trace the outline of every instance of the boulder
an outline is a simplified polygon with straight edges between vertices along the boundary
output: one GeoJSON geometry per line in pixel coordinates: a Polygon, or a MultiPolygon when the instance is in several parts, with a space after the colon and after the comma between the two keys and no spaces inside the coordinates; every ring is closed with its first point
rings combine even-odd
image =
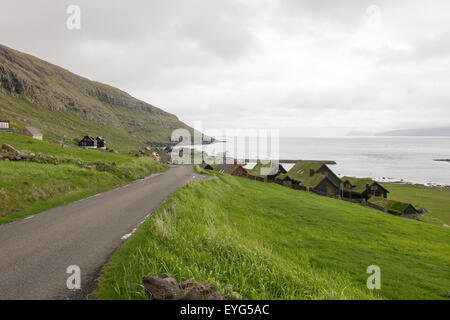
{"type": "Polygon", "coordinates": [[[163,274],[159,277],[150,275],[143,278],[143,284],[147,291],[152,294],[153,298],[157,300],[205,300],[203,299],[212,300],[223,300],[234,299],[241,296],[234,291],[230,296],[222,296],[213,284],[200,282],[194,279],[190,279],[179,284],[177,283],[176,279],[166,274],[163,274]]]}
{"type": "Polygon", "coordinates": [[[18,150],[15,149],[15,148],[8,144],[3,144],[2,147],[2,149],[8,152],[17,153],[19,153],[18,150]]]}
{"type": "Polygon", "coordinates": [[[150,292],[155,300],[181,300],[181,292],[178,284],[174,277],[166,277],[164,278],[152,276],[151,275],[143,278],[143,282],[144,286],[148,292],[150,292]]]}
{"type": "Polygon", "coordinates": [[[185,296],[184,300],[201,300],[205,298],[209,300],[224,300],[224,297],[222,297],[213,284],[199,282],[194,279],[190,279],[179,284],[180,288],[184,291],[184,296],[185,296]]]}

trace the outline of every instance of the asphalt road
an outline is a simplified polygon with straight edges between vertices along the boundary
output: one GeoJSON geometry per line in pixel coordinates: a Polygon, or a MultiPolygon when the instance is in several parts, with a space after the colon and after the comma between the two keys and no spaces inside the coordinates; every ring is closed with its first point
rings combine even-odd
{"type": "Polygon", "coordinates": [[[182,166],[172,168],[167,172],[144,179],[129,185],[60,207],[43,212],[31,217],[0,226],[0,299],[64,299],[83,298],[95,288],[95,281],[98,277],[102,268],[114,252],[149,215],[174,192],[194,177],[192,167],[182,166]],[[66,271],[69,265],[78,265],[81,271],[81,290],[74,291],[67,289],[66,282],[69,276],[66,271]]]}

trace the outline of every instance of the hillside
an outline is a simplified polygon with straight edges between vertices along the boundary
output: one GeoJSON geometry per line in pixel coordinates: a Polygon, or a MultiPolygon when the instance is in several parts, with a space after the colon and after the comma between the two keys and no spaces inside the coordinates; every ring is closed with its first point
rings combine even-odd
{"type": "Polygon", "coordinates": [[[125,92],[107,85],[86,79],[57,66],[51,64],[37,58],[0,45],[0,120],[11,120],[13,129],[17,130],[24,126],[36,126],[43,131],[45,140],[58,140],[65,136],[68,141],[72,142],[87,134],[95,136],[99,135],[105,138],[111,147],[123,150],[144,145],[149,142],[168,142],[172,131],[177,128],[185,128],[193,131],[175,116],[147,103],[134,98],[125,92]]]}
{"type": "Polygon", "coordinates": [[[193,278],[199,281],[213,283],[224,294],[229,285],[245,299],[450,299],[450,258],[450,230],[442,227],[394,216],[358,205],[276,185],[262,183],[248,179],[217,174],[218,179],[191,183],[172,196],[115,254],[105,268],[95,297],[101,299],[151,299],[142,286],[142,276],[166,273],[181,281],[193,278]],[[381,270],[381,290],[370,291],[366,286],[368,275],[366,271],[369,265],[378,265],[381,270]]]}
{"type": "Polygon", "coordinates": [[[135,155],[110,153],[102,150],[84,150],[77,147],[71,148],[62,148],[58,144],[40,141],[16,134],[0,131],[0,225],[9,222],[32,215],[51,208],[109,190],[148,176],[153,173],[165,171],[169,167],[150,158],[136,157],[135,155]],[[4,143],[12,146],[23,154],[31,153],[35,155],[43,154],[41,159],[35,158],[31,160],[13,161],[6,160],[5,150],[1,149],[4,143]]]}

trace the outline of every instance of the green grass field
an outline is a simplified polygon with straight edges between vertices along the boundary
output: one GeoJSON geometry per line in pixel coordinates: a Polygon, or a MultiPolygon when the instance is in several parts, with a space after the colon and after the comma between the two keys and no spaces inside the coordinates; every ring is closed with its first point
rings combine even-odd
{"type": "Polygon", "coordinates": [[[104,269],[95,298],[100,299],[149,299],[141,283],[143,275],[167,273],[182,281],[190,278],[215,284],[223,294],[229,284],[246,299],[450,299],[450,230],[443,227],[398,217],[350,203],[290,189],[274,184],[266,184],[242,178],[218,175],[218,179],[192,182],[177,192],[118,250],[104,269]],[[366,285],[368,275],[366,271],[369,265],[378,265],[381,269],[381,290],[370,291],[366,285]]]}
{"type": "Polygon", "coordinates": [[[115,154],[100,150],[85,150],[77,148],[63,148],[57,144],[39,141],[13,133],[0,132],[0,146],[7,143],[19,150],[36,153],[40,152],[47,156],[52,156],[58,159],[59,165],[20,161],[10,161],[0,160],[0,224],[9,222],[73,201],[87,197],[126,184],[154,173],[166,170],[167,166],[154,161],[148,158],[139,158],[126,154],[115,154]],[[105,163],[105,169],[101,170],[86,169],[85,166],[94,163],[105,163]]]}
{"type": "Polygon", "coordinates": [[[444,223],[450,225],[450,189],[441,187],[428,187],[415,185],[411,185],[391,183],[385,183],[384,186],[390,191],[389,198],[395,200],[410,203],[417,207],[422,207],[426,208],[428,212],[423,215],[420,219],[423,221],[441,225],[444,223]]]}

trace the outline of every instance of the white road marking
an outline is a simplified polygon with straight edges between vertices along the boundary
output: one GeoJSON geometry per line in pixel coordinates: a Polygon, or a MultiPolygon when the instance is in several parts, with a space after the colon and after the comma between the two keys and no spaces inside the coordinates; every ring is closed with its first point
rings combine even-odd
{"type": "Polygon", "coordinates": [[[122,239],[120,240],[126,240],[132,236],[136,231],[138,227],[142,225],[151,215],[151,213],[147,215],[146,215],[143,220],[139,222],[138,226],[131,231],[130,233],[126,234],[120,238],[122,239]]]}
{"type": "Polygon", "coordinates": [[[126,240],[133,235],[133,234],[137,229],[138,228],[134,228],[130,233],[126,234],[120,238],[123,240],[126,240]]]}

